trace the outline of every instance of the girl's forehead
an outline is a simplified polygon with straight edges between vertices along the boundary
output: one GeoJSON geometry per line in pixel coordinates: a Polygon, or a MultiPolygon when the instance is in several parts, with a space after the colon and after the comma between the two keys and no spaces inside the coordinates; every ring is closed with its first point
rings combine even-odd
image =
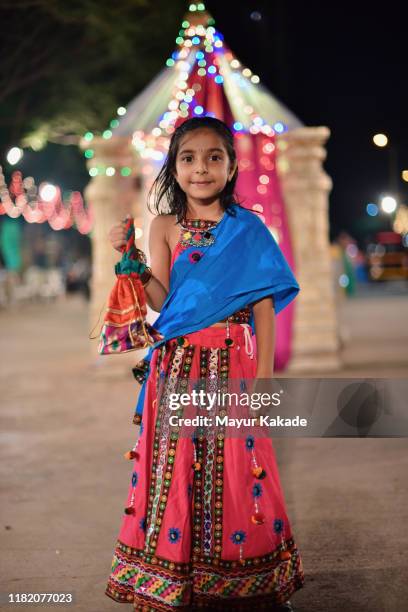
{"type": "Polygon", "coordinates": [[[192,131],[184,135],[181,139],[179,145],[179,151],[188,147],[189,149],[198,151],[213,148],[225,148],[224,142],[221,136],[217,134],[214,130],[207,128],[201,128],[192,131]]]}

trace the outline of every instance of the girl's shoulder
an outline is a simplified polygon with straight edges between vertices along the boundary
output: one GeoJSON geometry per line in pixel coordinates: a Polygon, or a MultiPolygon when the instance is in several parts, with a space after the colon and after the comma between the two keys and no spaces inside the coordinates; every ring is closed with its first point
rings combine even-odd
{"type": "Polygon", "coordinates": [[[173,226],[177,223],[177,216],[172,214],[163,214],[155,215],[151,221],[151,226],[155,229],[159,229],[159,228],[167,230],[169,228],[173,226]]]}
{"type": "Polygon", "coordinates": [[[150,236],[152,240],[166,242],[171,252],[176,244],[179,236],[179,229],[177,225],[177,216],[172,214],[166,214],[162,213],[152,218],[150,225],[150,236]]]}

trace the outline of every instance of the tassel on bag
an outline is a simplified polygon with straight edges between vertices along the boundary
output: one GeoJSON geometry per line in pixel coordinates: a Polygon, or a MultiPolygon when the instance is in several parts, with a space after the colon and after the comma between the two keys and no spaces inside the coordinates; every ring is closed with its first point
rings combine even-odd
{"type": "Polygon", "coordinates": [[[126,245],[122,247],[122,260],[115,265],[116,282],[110,294],[98,345],[98,352],[102,355],[127,352],[148,347],[163,339],[163,336],[146,321],[147,312],[145,292],[141,277],[147,268],[145,257],[142,251],[135,247],[134,222],[133,218],[129,217],[126,221],[126,245]]]}

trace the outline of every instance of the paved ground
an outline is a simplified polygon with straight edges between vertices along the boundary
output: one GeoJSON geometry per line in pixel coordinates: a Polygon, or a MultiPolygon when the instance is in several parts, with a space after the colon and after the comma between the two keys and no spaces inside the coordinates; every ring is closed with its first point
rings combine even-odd
{"type": "MultiPolygon", "coordinates": [[[[104,591],[131,471],[122,455],[134,442],[137,430],[131,423],[137,385],[127,368],[117,368],[118,361],[107,364],[106,358],[90,359],[87,312],[84,302],[75,299],[51,305],[31,305],[0,314],[2,328],[1,403],[2,460],[0,465],[2,490],[1,513],[2,517],[0,583],[0,592],[73,592],[77,602],[70,608],[78,612],[114,612],[119,606],[105,596],[104,591]]],[[[299,612],[387,612],[408,610],[407,530],[408,508],[407,497],[408,439],[281,439],[275,441],[289,513],[296,538],[302,553],[307,581],[306,587],[292,598],[299,612]]],[[[338,375],[406,376],[408,362],[362,367],[338,375]]],[[[382,321],[374,321],[370,328],[384,332],[378,341],[388,347],[387,330],[382,321]]],[[[394,307],[391,328],[395,327],[395,312],[407,304],[400,301],[394,307]]],[[[354,327],[352,309],[345,319],[350,330],[354,327]]],[[[111,359],[133,362],[134,356],[115,357],[111,359]]],[[[384,311],[372,305],[378,316],[384,311]]],[[[3,606],[4,610],[13,610],[17,606],[3,606]]],[[[407,345],[401,331],[399,341],[407,345]]]]}

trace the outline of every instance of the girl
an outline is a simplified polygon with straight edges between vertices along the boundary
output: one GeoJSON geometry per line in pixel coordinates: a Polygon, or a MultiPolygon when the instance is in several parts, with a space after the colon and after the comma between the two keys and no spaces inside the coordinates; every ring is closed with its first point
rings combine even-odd
{"type": "MultiPolygon", "coordinates": [[[[165,338],[154,345],[139,367],[139,380],[143,382],[134,423],[141,422],[139,440],[128,456],[134,460],[131,484],[106,592],[114,601],[132,603],[135,610],[193,610],[197,608],[247,610],[255,606],[269,610],[294,610],[287,598],[304,584],[302,565],[287,516],[271,439],[253,436],[249,427],[242,437],[231,437],[223,427],[194,430],[193,436],[180,436],[180,428],[168,425],[173,412],[169,395],[186,391],[192,381],[201,380],[205,389],[227,391],[231,380],[248,380],[273,378],[274,318],[298,293],[299,287],[280,250],[264,223],[252,212],[236,204],[233,193],[237,178],[237,163],[231,130],[221,121],[208,117],[188,119],[174,131],[165,163],[152,188],[156,215],[151,224],[149,243],[151,266],[142,275],[148,305],[161,314],[153,325],[165,338]],[[171,213],[163,214],[160,204],[166,199],[171,213]]],[[[111,243],[118,251],[125,242],[124,223],[110,229],[111,243]]]]}

